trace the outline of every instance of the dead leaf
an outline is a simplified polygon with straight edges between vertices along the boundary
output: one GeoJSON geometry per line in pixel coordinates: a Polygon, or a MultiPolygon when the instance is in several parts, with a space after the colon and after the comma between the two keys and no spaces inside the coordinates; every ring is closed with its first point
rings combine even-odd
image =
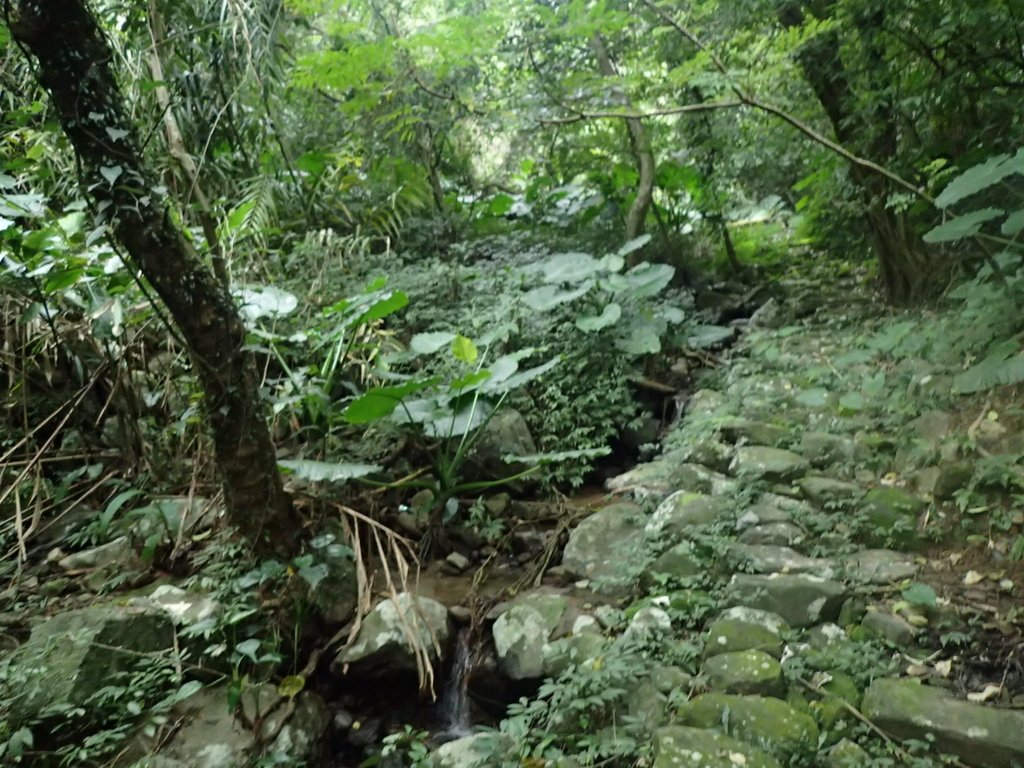
{"type": "Polygon", "coordinates": [[[989,684],[980,692],[968,693],[967,698],[968,700],[976,703],[980,703],[988,701],[998,696],[1002,691],[1002,686],[993,684],[989,684]]]}
{"type": "Polygon", "coordinates": [[[968,586],[972,586],[977,584],[984,580],[985,577],[977,571],[972,570],[967,572],[963,579],[963,583],[968,586]]]}

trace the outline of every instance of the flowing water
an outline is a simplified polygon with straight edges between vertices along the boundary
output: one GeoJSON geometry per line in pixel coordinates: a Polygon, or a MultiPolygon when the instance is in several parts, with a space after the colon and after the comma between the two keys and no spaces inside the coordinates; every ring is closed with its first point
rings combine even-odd
{"type": "Polygon", "coordinates": [[[438,739],[444,742],[472,734],[470,704],[467,688],[472,656],[469,642],[470,628],[462,628],[458,633],[450,673],[437,706],[438,718],[438,739]]]}

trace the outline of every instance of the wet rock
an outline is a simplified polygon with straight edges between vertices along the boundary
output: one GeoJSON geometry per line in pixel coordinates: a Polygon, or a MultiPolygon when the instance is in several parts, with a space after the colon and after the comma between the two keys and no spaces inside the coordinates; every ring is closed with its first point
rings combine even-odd
{"type": "MultiPolygon", "coordinates": [[[[47,717],[69,707],[83,707],[89,698],[121,673],[134,667],[142,654],[170,652],[174,644],[174,627],[165,610],[143,605],[118,605],[110,603],[61,613],[35,626],[26,642],[11,656],[6,676],[6,685],[22,694],[10,699],[8,718],[12,725],[18,725],[38,717],[47,717]]],[[[85,717],[94,712],[94,708],[84,707],[85,717]]]]}
{"type": "Polygon", "coordinates": [[[787,522],[778,522],[761,525],[757,525],[746,529],[738,538],[738,542],[742,544],[767,546],[771,545],[778,546],[789,546],[801,543],[806,538],[803,530],[795,524],[787,522]]]}
{"type": "Polygon", "coordinates": [[[852,580],[874,585],[886,585],[913,577],[917,571],[917,567],[910,556],[904,553],[885,549],[869,549],[860,551],[848,557],[844,562],[845,569],[852,580]]]}
{"type": "Polygon", "coordinates": [[[543,656],[542,673],[544,677],[557,677],[571,665],[579,667],[601,657],[606,653],[609,642],[602,634],[590,632],[585,632],[554,640],[545,645],[542,650],[543,656]]]}
{"type": "Polygon", "coordinates": [[[892,487],[879,487],[868,492],[860,511],[860,521],[863,528],[861,539],[872,546],[884,546],[890,543],[901,549],[914,549],[920,541],[917,529],[917,518],[924,508],[924,501],[903,489],[892,487]]]}
{"type": "Polygon", "coordinates": [[[836,618],[846,593],[846,587],[838,582],[807,574],[793,575],[772,574],[766,575],[735,574],[729,583],[728,598],[732,605],[753,607],[776,613],[794,627],[806,627],[836,618]]]}
{"type": "Polygon", "coordinates": [[[450,574],[454,575],[458,575],[468,570],[471,565],[470,559],[465,555],[459,552],[452,552],[445,558],[444,565],[444,570],[450,574]]]}
{"type": "Polygon", "coordinates": [[[487,768],[501,763],[503,758],[511,752],[514,746],[509,736],[497,732],[486,732],[467,736],[445,743],[432,752],[428,760],[431,768],[487,768]]]}
{"type": "Polygon", "coordinates": [[[400,675],[415,674],[417,669],[416,656],[406,632],[415,634],[415,641],[427,654],[433,663],[440,663],[447,648],[450,635],[450,622],[447,608],[437,601],[423,597],[414,598],[410,593],[401,593],[394,599],[384,599],[365,617],[354,643],[337,656],[338,665],[348,665],[352,673],[361,675],[379,672],[400,675]]]}
{"type": "Polygon", "coordinates": [[[757,746],[788,764],[798,755],[814,754],[818,740],[818,728],[812,717],[796,710],[778,699],[758,696],[744,696],[716,693],[708,693],[697,697],[679,709],[679,716],[681,723],[701,728],[723,728],[730,735],[757,746]]]}
{"type": "Polygon", "coordinates": [[[974,475],[974,466],[969,460],[943,462],[936,468],[937,474],[932,489],[932,493],[936,500],[944,501],[952,499],[955,494],[969,484],[974,475]]]}
{"type": "Polygon", "coordinates": [[[274,711],[263,724],[262,733],[278,733],[267,751],[267,757],[283,764],[302,762],[319,742],[326,732],[331,720],[330,713],[321,697],[311,691],[303,691],[297,696],[294,710],[286,722],[287,709],[282,707],[274,711]]]}
{"type": "Polygon", "coordinates": [[[648,606],[641,609],[634,615],[626,629],[624,635],[631,637],[652,638],[668,634],[672,628],[671,618],[667,612],[660,608],[652,606],[648,606]]]}
{"type": "Polygon", "coordinates": [[[777,658],[781,657],[783,646],[783,635],[789,632],[789,625],[777,614],[746,607],[738,606],[726,610],[710,625],[704,651],[705,657],[710,657],[718,654],[749,650],[758,650],[777,658]]]}
{"type": "Polygon", "coordinates": [[[780,768],[780,764],[766,753],[752,745],[713,730],[681,726],[669,726],[658,729],[655,734],[655,757],[654,768],[679,768],[683,766],[695,768],[736,768],[740,766],[747,768],[780,768]]]}
{"type": "Polygon", "coordinates": [[[644,529],[646,518],[638,506],[628,503],[616,503],[605,507],[582,521],[571,533],[563,554],[562,565],[570,570],[579,577],[590,579],[596,591],[606,594],[621,595],[628,594],[633,588],[634,575],[629,569],[630,562],[636,563],[641,557],[644,547],[644,529]]]}
{"type": "Polygon", "coordinates": [[[763,574],[776,573],[813,573],[826,577],[832,577],[834,569],[833,563],[827,559],[807,557],[786,546],[748,544],[744,543],[732,543],[728,549],[728,559],[734,568],[750,572],[763,574]]]}
{"type": "Polygon", "coordinates": [[[710,524],[721,518],[725,511],[721,502],[717,499],[687,491],[677,491],[664,500],[656,509],[645,526],[645,532],[649,537],[671,540],[676,540],[690,533],[696,527],[710,524]]]}
{"type": "Polygon", "coordinates": [[[1024,712],[998,709],[956,699],[947,690],[921,685],[917,680],[888,678],[874,681],[865,692],[862,705],[864,716],[897,739],[933,740],[937,752],[955,755],[968,764],[980,768],[1009,768],[1024,763],[1024,712]]]}
{"type": "Polygon", "coordinates": [[[708,494],[715,496],[729,494],[738,487],[737,481],[700,464],[692,463],[684,463],[678,467],[676,474],[679,481],[676,488],[684,488],[696,493],[708,494]]]}
{"type": "Polygon", "coordinates": [[[678,463],[662,457],[651,462],[638,465],[632,469],[607,481],[606,489],[614,493],[629,493],[639,501],[660,500],[680,486],[678,463]]]}
{"type": "Polygon", "coordinates": [[[918,631],[913,625],[903,618],[877,607],[870,607],[861,622],[861,627],[870,635],[880,638],[900,647],[905,647],[911,644],[918,631]]]}
{"type": "Polygon", "coordinates": [[[705,660],[702,671],[706,678],[708,687],[712,691],[733,694],[754,694],[768,696],[781,697],[785,691],[781,665],[775,658],[759,650],[747,650],[717,654],[705,660]]]}
{"type": "Polygon", "coordinates": [[[852,501],[864,491],[858,484],[825,477],[808,476],[800,479],[797,484],[807,499],[817,504],[822,505],[839,502],[839,503],[852,501]]]}
{"type": "Polygon", "coordinates": [[[691,420],[696,420],[716,415],[728,405],[728,398],[723,394],[715,390],[707,389],[701,389],[694,393],[687,402],[685,410],[686,417],[691,420]]]}
{"type": "Polygon", "coordinates": [[[807,471],[808,465],[805,459],[792,451],[764,446],[743,446],[738,448],[730,468],[736,476],[746,478],[750,477],[774,481],[792,481],[807,471]]]}

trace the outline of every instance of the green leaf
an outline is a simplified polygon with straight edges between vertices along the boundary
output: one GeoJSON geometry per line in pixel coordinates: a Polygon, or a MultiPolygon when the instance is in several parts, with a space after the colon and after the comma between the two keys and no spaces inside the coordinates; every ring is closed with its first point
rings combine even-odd
{"type": "Polygon", "coordinates": [[[1016,384],[1024,380],[1024,353],[1006,354],[1005,344],[981,361],[954,377],[953,384],[954,391],[960,394],[970,394],[999,386],[1016,384]]]}
{"type": "Polygon", "coordinates": [[[865,405],[865,399],[859,392],[848,392],[841,397],[839,401],[839,405],[842,410],[851,413],[862,411],[865,405]]]}
{"type": "Polygon", "coordinates": [[[252,638],[239,643],[235,646],[235,652],[242,656],[251,659],[254,663],[258,661],[256,654],[261,644],[260,640],[252,638]]]}
{"type": "Polygon", "coordinates": [[[298,576],[306,582],[310,590],[316,590],[317,586],[330,574],[326,564],[320,563],[320,564],[304,566],[298,570],[298,576]]]}
{"type": "Polygon", "coordinates": [[[468,374],[452,381],[449,386],[450,390],[458,392],[471,390],[481,383],[487,380],[492,376],[491,371],[487,370],[480,370],[468,374]]]}
{"type": "Polygon", "coordinates": [[[954,241],[971,236],[979,232],[983,224],[1004,214],[1003,210],[990,207],[955,217],[932,229],[923,236],[923,240],[928,243],[938,243],[954,241]]]}
{"type": "Polygon", "coordinates": [[[936,199],[936,205],[945,208],[958,202],[963,199],[989,187],[999,182],[1006,177],[1015,173],[1024,173],[1024,147],[1012,157],[1006,154],[994,156],[983,162],[968,169],[954,179],[936,199]]]}
{"type": "Polygon", "coordinates": [[[660,336],[652,325],[648,324],[632,328],[628,336],[617,341],[616,347],[630,355],[656,354],[661,350],[660,336]]]}
{"type": "Polygon", "coordinates": [[[638,250],[647,244],[653,237],[649,234],[644,234],[630,240],[625,243],[616,253],[617,256],[624,257],[638,250]]]}
{"type": "Polygon", "coordinates": [[[292,699],[305,688],[306,681],[304,677],[300,675],[289,675],[282,679],[278,686],[278,694],[285,698],[292,699]]]}
{"type": "Polygon", "coordinates": [[[575,324],[578,329],[588,333],[600,330],[615,324],[620,318],[622,314],[622,310],[619,304],[612,302],[605,306],[601,314],[597,316],[582,316],[577,319],[575,324]]]}
{"type": "Polygon", "coordinates": [[[1024,228],[1024,209],[1020,209],[1010,214],[1003,223],[1001,229],[1002,234],[1008,237],[1013,237],[1020,233],[1024,228]]]}
{"type": "Polygon", "coordinates": [[[465,363],[470,364],[474,363],[478,357],[478,349],[471,339],[458,334],[453,341],[451,346],[454,357],[458,360],[465,363]]]}
{"type": "Polygon", "coordinates": [[[139,489],[129,489],[118,494],[110,501],[99,517],[97,521],[102,534],[106,534],[109,525],[112,520],[128,501],[143,495],[143,491],[139,489]]]}
{"type": "Polygon", "coordinates": [[[812,388],[803,391],[796,395],[795,400],[803,405],[814,408],[820,408],[825,406],[828,401],[828,391],[822,388],[812,388]]]}
{"type": "Polygon", "coordinates": [[[921,583],[915,582],[902,591],[902,598],[912,605],[936,606],[937,602],[937,595],[935,591],[931,586],[921,583]]]}
{"type": "Polygon", "coordinates": [[[435,332],[427,332],[414,335],[410,341],[410,349],[417,354],[432,354],[454,341],[456,334],[451,332],[441,331],[435,332]]]}
{"type": "Polygon", "coordinates": [[[532,309],[536,311],[545,311],[562,304],[570,302],[586,294],[593,286],[592,281],[586,281],[575,289],[563,290],[554,285],[547,285],[541,286],[526,293],[523,297],[524,302],[532,309]]]}
{"type": "Polygon", "coordinates": [[[438,381],[435,377],[427,380],[415,380],[396,385],[387,386],[371,389],[355,400],[343,411],[342,416],[349,424],[362,424],[377,420],[391,414],[407,396],[423,390],[433,385],[438,381]]]}
{"type": "Polygon", "coordinates": [[[499,394],[514,391],[551,370],[562,361],[558,356],[540,365],[521,371],[502,380],[491,381],[484,385],[483,390],[499,394]]]}
{"type": "Polygon", "coordinates": [[[735,329],[727,327],[710,325],[696,325],[691,328],[687,340],[687,345],[694,349],[700,349],[712,347],[734,337],[735,335],[735,329]]]}
{"type": "Polygon", "coordinates": [[[123,172],[123,168],[119,165],[101,167],[99,171],[101,175],[109,184],[113,185],[123,172]]]}
{"type": "Polygon", "coordinates": [[[671,281],[675,273],[675,268],[666,264],[653,264],[645,262],[633,268],[623,275],[610,275],[607,280],[608,288],[614,293],[622,293],[634,298],[645,298],[654,296],[661,292],[671,281]]]}
{"type": "Polygon", "coordinates": [[[394,291],[389,295],[377,301],[355,321],[357,325],[372,322],[388,316],[408,305],[409,301],[407,294],[401,291],[394,291]]]}
{"type": "Polygon", "coordinates": [[[569,282],[575,283],[591,277],[601,269],[601,262],[588,254],[579,252],[567,252],[553,255],[539,266],[543,281],[551,284],[569,282]]]}
{"type": "Polygon", "coordinates": [[[491,199],[487,207],[487,213],[494,217],[503,216],[509,212],[516,201],[511,195],[500,193],[491,199]]]}
{"type": "Polygon", "coordinates": [[[342,482],[346,480],[365,476],[381,470],[381,466],[365,464],[328,462],[311,460],[279,460],[277,466],[301,479],[311,482],[342,482]]]}

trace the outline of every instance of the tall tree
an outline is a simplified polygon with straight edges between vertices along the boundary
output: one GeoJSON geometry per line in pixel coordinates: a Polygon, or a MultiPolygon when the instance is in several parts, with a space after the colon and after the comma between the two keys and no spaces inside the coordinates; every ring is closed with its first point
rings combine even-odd
{"type": "Polygon", "coordinates": [[[204,392],[206,412],[225,491],[229,519],[259,550],[284,552],[296,542],[299,529],[295,512],[283,488],[259,392],[259,379],[254,360],[245,347],[245,328],[226,285],[220,282],[174,224],[160,198],[157,184],[143,163],[136,131],[125,111],[122,97],[110,66],[111,54],[102,32],[84,0],[5,0],[5,17],[13,38],[37,60],[39,83],[47,90],[62,126],[78,156],[81,185],[92,197],[98,222],[106,224],[134,264],[165,303],[179,329],[204,392]]]}

